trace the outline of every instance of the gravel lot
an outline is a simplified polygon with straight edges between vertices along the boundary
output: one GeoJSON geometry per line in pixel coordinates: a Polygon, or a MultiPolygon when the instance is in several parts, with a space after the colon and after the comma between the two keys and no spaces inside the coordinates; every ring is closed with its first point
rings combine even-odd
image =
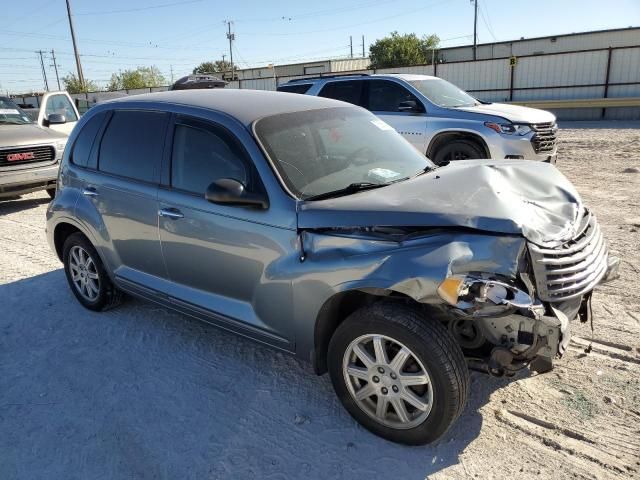
{"type": "Polygon", "coordinates": [[[586,201],[596,212],[613,251],[624,258],[620,279],[597,290],[594,296],[595,338],[591,354],[583,353],[591,333],[586,325],[576,325],[570,351],[550,374],[505,380],[472,374],[472,394],[465,413],[438,445],[409,448],[388,443],[359,428],[335,399],[328,377],[316,377],[303,362],[148,303],[132,300],[115,310],[98,315],[82,308],[68,289],[60,263],[49,250],[44,235],[45,192],[0,203],[0,479],[233,478],[450,479],[479,478],[627,479],[640,477],[640,292],[640,124],[597,124],[567,124],[562,128],[559,167],[577,186],[586,201]]]}

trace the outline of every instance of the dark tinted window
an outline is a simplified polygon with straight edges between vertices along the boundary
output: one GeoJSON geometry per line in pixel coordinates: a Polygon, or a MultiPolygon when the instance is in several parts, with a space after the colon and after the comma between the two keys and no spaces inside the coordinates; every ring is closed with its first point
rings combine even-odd
{"type": "Polygon", "coordinates": [[[171,185],[176,188],[198,194],[204,194],[207,188],[213,181],[223,178],[233,178],[248,186],[249,177],[243,153],[237,141],[222,129],[198,122],[188,122],[176,124],[173,143],[171,185]]]}
{"type": "Polygon", "coordinates": [[[127,111],[115,111],[101,141],[99,161],[99,169],[102,171],[138,180],[150,182],[154,181],[160,164],[163,150],[166,121],[167,115],[159,112],[127,111]]]}
{"type": "Polygon", "coordinates": [[[73,146],[72,161],[75,164],[83,167],[87,166],[91,150],[98,132],[105,118],[106,112],[101,112],[90,119],[82,128],[73,146]]]}
{"type": "Polygon", "coordinates": [[[395,82],[384,80],[371,80],[369,83],[368,109],[374,111],[397,112],[400,102],[414,100],[421,109],[421,103],[414,95],[401,85],[395,82]]]}
{"type": "Polygon", "coordinates": [[[295,93],[302,94],[306,93],[312,85],[310,84],[296,84],[292,85],[284,85],[278,86],[277,90],[281,92],[295,93]]]}
{"type": "Polygon", "coordinates": [[[361,105],[363,82],[361,81],[337,81],[333,82],[328,82],[322,89],[318,95],[322,97],[330,98],[358,105],[361,105]]]}

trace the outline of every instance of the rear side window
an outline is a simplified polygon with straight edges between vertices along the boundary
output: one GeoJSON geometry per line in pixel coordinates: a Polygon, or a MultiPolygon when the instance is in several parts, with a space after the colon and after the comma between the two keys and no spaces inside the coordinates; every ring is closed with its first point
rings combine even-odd
{"type": "Polygon", "coordinates": [[[147,182],[154,182],[159,171],[164,143],[167,114],[158,112],[134,111],[115,111],[107,127],[101,142],[98,167],[100,171],[147,182]]]}
{"type": "Polygon", "coordinates": [[[343,101],[357,105],[361,105],[363,85],[363,81],[336,81],[334,82],[328,82],[319,93],[318,96],[343,101]]]}
{"type": "Polygon", "coordinates": [[[292,93],[305,94],[310,88],[313,84],[295,84],[293,85],[284,85],[278,86],[277,91],[284,92],[292,93]]]}
{"type": "Polygon", "coordinates": [[[82,128],[74,144],[71,159],[73,164],[83,167],[87,166],[92,148],[97,134],[104,121],[107,112],[101,112],[92,117],[82,128]]]}
{"type": "Polygon", "coordinates": [[[176,124],[173,143],[171,178],[172,187],[202,196],[210,184],[219,178],[232,178],[239,181],[248,187],[249,180],[248,165],[243,152],[237,142],[224,130],[208,124],[195,121],[186,120],[185,122],[176,124]]]}
{"type": "Polygon", "coordinates": [[[53,113],[64,115],[67,122],[77,121],[78,119],[74,109],[68,97],[62,94],[51,95],[46,101],[45,116],[47,119],[49,115],[53,113]]]}
{"type": "Polygon", "coordinates": [[[410,92],[404,87],[396,82],[384,80],[373,80],[369,81],[368,109],[372,111],[391,112],[398,112],[398,106],[403,102],[412,100],[416,102],[418,106],[422,105],[415,95],[410,92]]]}

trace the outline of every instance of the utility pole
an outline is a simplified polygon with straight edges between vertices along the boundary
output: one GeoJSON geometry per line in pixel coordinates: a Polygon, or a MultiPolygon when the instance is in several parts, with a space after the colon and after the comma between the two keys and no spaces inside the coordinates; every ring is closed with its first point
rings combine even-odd
{"type": "Polygon", "coordinates": [[[35,52],[38,53],[40,57],[41,69],[43,77],[45,88],[45,89],[48,93],[49,90],[48,83],[46,74],[46,70],[44,65],[43,54],[44,53],[41,49],[35,52]]]}
{"type": "Polygon", "coordinates": [[[353,58],[353,39],[351,35],[350,38],[350,58],[353,58]]]}
{"type": "Polygon", "coordinates": [[[474,5],[474,19],[473,50],[473,61],[477,60],[477,24],[478,8],[478,4],[479,0],[470,0],[474,5]]]}
{"type": "Polygon", "coordinates": [[[80,56],[78,52],[73,23],[70,4],[70,0],[66,0],[66,4],[70,29],[74,51],[78,77],[81,86],[84,90],[85,83],[80,60],[80,56]]]}
{"type": "Polygon", "coordinates": [[[364,58],[366,57],[365,52],[365,38],[363,34],[362,36],[362,45],[361,43],[362,49],[362,57],[364,58]]]}
{"type": "Polygon", "coordinates": [[[55,70],[57,83],[58,87],[58,90],[61,90],[60,81],[59,79],[58,68],[55,55],[54,48],[53,50],[52,48],[51,53],[53,64],[50,66],[53,66],[55,70]]]}
{"type": "Polygon", "coordinates": [[[235,34],[231,32],[231,26],[233,22],[234,21],[226,21],[228,28],[227,38],[229,41],[230,62],[231,66],[231,79],[233,82],[234,78],[234,69],[233,58],[232,43],[235,39],[235,34]]]}
{"type": "Polygon", "coordinates": [[[173,66],[171,64],[170,66],[171,83],[172,85],[174,82],[173,66]]]}

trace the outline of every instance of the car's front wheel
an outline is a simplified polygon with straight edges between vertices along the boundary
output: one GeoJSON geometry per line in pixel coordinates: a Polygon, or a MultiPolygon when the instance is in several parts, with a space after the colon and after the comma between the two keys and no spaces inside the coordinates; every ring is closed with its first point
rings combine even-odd
{"type": "Polygon", "coordinates": [[[433,161],[438,165],[444,165],[453,161],[472,159],[482,159],[486,158],[486,155],[481,147],[476,142],[460,139],[462,140],[456,140],[446,144],[437,150],[433,156],[433,161]]]}
{"type": "Polygon", "coordinates": [[[63,247],[63,263],[66,276],[72,291],[80,303],[90,310],[99,311],[110,308],[118,304],[121,299],[121,294],[112,283],[95,248],[82,233],[74,233],[67,238],[63,247]]]}
{"type": "Polygon", "coordinates": [[[334,388],[343,405],[356,420],[373,433],[395,442],[414,445],[430,443],[441,437],[460,414],[466,402],[469,384],[469,376],[463,353],[453,337],[442,324],[426,317],[420,309],[402,303],[381,302],[356,311],[339,326],[330,342],[328,354],[328,368],[334,388]]]}

